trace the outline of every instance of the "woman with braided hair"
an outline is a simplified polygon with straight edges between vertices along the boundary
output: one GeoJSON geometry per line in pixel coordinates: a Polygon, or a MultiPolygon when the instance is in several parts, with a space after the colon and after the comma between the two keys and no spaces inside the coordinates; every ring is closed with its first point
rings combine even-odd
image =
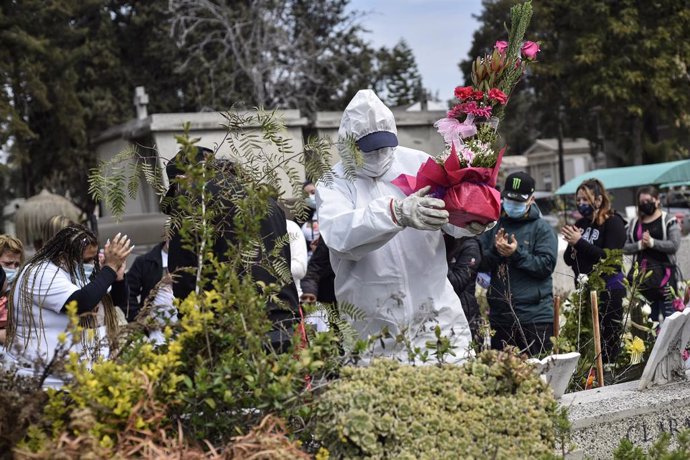
{"type": "Polygon", "coordinates": [[[105,244],[103,266],[99,267],[97,238],[89,229],[80,225],[70,225],[61,230],[42,247],[22,268],[10,293],[7,341],[6,349],[10,362],[14,361],[22,368],[45,369],[54,357],[59,344],[59,335],[67,330],[69,322],[66,307],[72,301],[76,302],[81,325],[84,329],[82,337],[77,339],[80,350],[89,359],[94,359],[101,351],[96,326],[99,313],[103,314],[109,341],[114,340],[117,326],[113,303],[127,297],[124,275],[126,260],[133,248],[128,237],[119,233],[105,244]],[[95,264],[94,274],[89,278],[85,272],[84,264],[95,264]]]}

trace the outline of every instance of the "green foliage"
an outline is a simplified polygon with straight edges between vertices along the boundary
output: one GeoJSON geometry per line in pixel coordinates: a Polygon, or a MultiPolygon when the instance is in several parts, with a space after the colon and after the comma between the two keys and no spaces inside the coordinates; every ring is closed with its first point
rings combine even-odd
{"type": "Polygon", "coordinates": [[[324,313],[328,323],[337,337],[339,346],[343,354],[347,357],[352,356],[357,349],[360,338],[359,334],[352,325],[352,321],[366,321],[366,316],[362,310],[351,304],[344,302],[336,304],[318,302],[310,306],[305,304],[305,315],[316,313],[324,313]]]}
{"type": "Polygon", "coordinates": [[[427,458],[431,459],[460,458],[537,458],[553,453],[557,407],[548,388],[522,359],[508,352],[485,352],[462,366],[433,366],[413,367],[379,359],[366,368],[343,368],[340,380],[332,384],[316,402],[317,424],[314,436],[337,458],[427,458]]]}
{"type": "Polygon", "coordinates": [[[690,431],[685,430],[676,435],[676,439],[677,446],[673,449],[670,448],[671,438],[670,433],[664,432],[661,435],[647,451],[640,447],[634,446],[631,441],[627,439],[623,439],[614,453],[613,460],[685,460],[690,459],[690,431]]]}
{"type": "MultiPolygon", "coordinates": [[[[147,325],[153,308],[145,308],[135,327],[126,328],[121,341],[126,344],[119,353],[111,349],[111,360],[95,363],[91,369],[72,356],[68,393],[51,393],[41,419],[33,427],[21,447],[25,450],[46,454],[60,450],[63,440],[72,438],[79,448],[96,456],[110,456],[103,449],[122,449],[132,443],[138,432],[156,433],[152,442],[166,444],[166,439],[179,439],[196,445],[206,441],[221,447],[235,436],[246,433],[267,415],[279,413],[293,420],[309,420],[311,392],[307,382],[319,385],[322,379],[336,371],[340,361],[336,337],[331,333],[315,335],[306,347],[296,333],[287,352],[280,354],[271,348],[268,333],[274,326],[268,318],[267,305],[277,304],[280,287],[293,281],[287,264],[280,256],[280,250],[289,243],[287,235],[269,247],[261,237],[261,221],[277,209],[272,205],[281,193],[281,182],[300,190],[296,167],[301,161],[312,174],[326,169],[328,154],[318,149],[326,144],[317,140],[311,143],[311,156],[304,160],[304,152],[296,153],[282,136],[284,125],[271,114],[260,111],[253,114],[226,113],[228,134],[226,139],[235,157],[233,163],[216,159],[212,152],[200,159],[195,140],[185,132],[177,138],[182,150],[175,163],[181,174],[170,182],[178,192],[171,204],[178,212],[171,217],[171,227],[182,236],[183,246],[197,254],[198,267],[188,270],[195,277],[196,291],[177,305],[182,319],[165,327],[166,344],[157,348],[148,343],[140,328],[147,325]],[[233,239],[225,255],[211,252],[215,239],[226,237],[232,232],[233,239]],[[276,278],[274,283],[257,282],[251,274],[258,265],[276,278]],[[75,413],[89,417],[88,427],[74,420],[75,413]],[[266,150],[278,153],[271,159],[266,150]]],[[[117,214],[122,212],[125,196],[137,194],[139,181],[146,181],[162,192],[160,173],[148,160],[130,148],[92,172],[90,190],[117,214]]]]}
{"type": "Polygon", "coordinates": [[[12,448],[25,437],[30,427],[39,420],[48,398],[46,394],[40,387],[36,379],[18,376],[14,371],[0,369],[0,458],[9,458],[12,448]]]}
{"type": "MultiPolygon", "coordinates": [[[[620,270],[622,261],[620,251],[606,250],[607,256],[599,262],[585,279],[580,280],[578,287],[563,305],[560,332],[558,339],[552,339],[560,352],[578,352],[582,355],[570,386],[571,392],[587,388],[590,372],[596,365],[590,295],[591,291],[601,292],[607,289],[605,277],[620,270]]],[[[640,283],[652,273],[642,273],[634,266],[632,282],[624,280],[628,295],[623,304],[623,326],[619,339],[621,350],[615,362],[608,365],[605,376],[606,384],[620,383],[638,378],[651,351],[655,336],[655,332],[649,323],[649,319],[642,313],[642,306],[647,302],[641,294],[639,289],[640,283]],[[637,362],[631,353],[633,340],[645,346],[640,357],[641,361],[637,362]]],[[[600,313],[603,306],[599,305],[600,313]]]]}

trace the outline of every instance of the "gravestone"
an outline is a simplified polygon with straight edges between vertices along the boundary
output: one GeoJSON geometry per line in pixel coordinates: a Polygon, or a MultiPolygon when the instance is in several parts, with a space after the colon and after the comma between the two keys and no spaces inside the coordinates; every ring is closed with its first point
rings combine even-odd
{"type": "Polygon", "coordinates": [[[588,458],[611,458],[621,439],[627,438],[636,446],[647,448],[664,432],[670,434],[673,442],[675,437],[681,430],[690,429],[690,384],[687,379],[685,365],[680,354],[690,340],[690,307],[682,312],[676,312],[664,321],[643,373],[641,380],[585,391],[566,394],[560,399],[560,404],[568,409],[568,416],[572,425],[571,436],[578,453],[588,458]]]}
{"type": "Polygon", "coordinates": [[[671,436],[672,445],[675,445],[675,438],[680,431],[690,428],[690,383],[683,381],[656,386],[643,390],[638,390],[638,380],[585,391],[565,394],[559,401],[560,406],[568,409],[568,417],[571,423],[571,439],[576,451],[567,458],[610,459],[622,439],[628,438],[635,446],[648,449],[664,431],[671,436]]]}
{"type": "Polygon", "coordinates": [[[639,382],[640,390],[656,385],[665,384],[677,380],[685,380],[685,365],[682,359],[682,352],[686,347],[690,338],[690,307],[682,312],[676,312],[664,320],[649,358],[639,382]]]}

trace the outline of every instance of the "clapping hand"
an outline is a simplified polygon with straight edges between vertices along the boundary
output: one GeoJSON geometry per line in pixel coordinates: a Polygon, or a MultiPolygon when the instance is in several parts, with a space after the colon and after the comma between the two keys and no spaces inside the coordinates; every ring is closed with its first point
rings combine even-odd
{"type": "Polygon", "coordinates": [[[118,274],[118,280],[119,278],[119,273],[122,269],[122,273],[124,276],[124,266],[127,258],[134,248],[129,238],[125,235],[118,234],[113,239],[106,242],[104,249],[104,265],[109,267],[118,274]]]}
{"type": "Polygon", "coordinates": [[[642,241],[641,239],[642,247],[645,248],[650,248],[652,247],[651,236],[648,230],[643,233],[642,241]]]}
{"type": "Polygon", "coordinates": [[[576,226],[570,225],[566,225],[561,229],[561,234],[566,241],[567,241],[569,245],[574,246],[580,239],[582,230],[576,226]]]}
{"type": "Polygon", "coordinates": [[[503,257],[510,257],[517,249],[517,241],[513,233],[508,237],[504,229],[502,227],[497,233],[495,239],[495,246],[498,253],[503,257]]]}

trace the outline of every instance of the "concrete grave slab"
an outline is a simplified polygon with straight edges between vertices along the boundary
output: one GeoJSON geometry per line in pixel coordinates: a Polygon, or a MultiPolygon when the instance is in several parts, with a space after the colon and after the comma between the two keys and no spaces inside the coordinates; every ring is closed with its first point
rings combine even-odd
{"type": "Polygon", "coordinates": [[[565,394],[559,401],[560,405],[568,409],[568,416],[572,424],[571,436],[577,450],[574,455],[567,458],[583,458],[611,459],[622,438],[628,438],[636,447],[649,448],[662,432],[668,432],[671,436],[673,445],[676,435],[682,430],[690,428],[690,383],[685,381],[656,386],[641,391],[637,389],[639,381],[633,381],[586,391],[565,394]]]}

